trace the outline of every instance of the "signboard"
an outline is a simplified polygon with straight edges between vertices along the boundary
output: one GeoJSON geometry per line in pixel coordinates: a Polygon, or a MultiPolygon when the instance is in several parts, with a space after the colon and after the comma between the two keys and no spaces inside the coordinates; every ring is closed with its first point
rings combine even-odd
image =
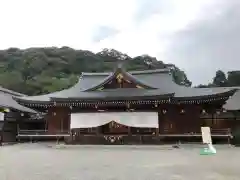
{"type": "Polygon", "coordinates": [[[202,136],[202,140],[204,144],[212,144],[212,140],[211,135],[210,127],[201,127],[202,136]]]}
{"type": "Polygon", "coordinates": [[[4,121],[4,113],[0,112],[0,121],[4,121]]]}

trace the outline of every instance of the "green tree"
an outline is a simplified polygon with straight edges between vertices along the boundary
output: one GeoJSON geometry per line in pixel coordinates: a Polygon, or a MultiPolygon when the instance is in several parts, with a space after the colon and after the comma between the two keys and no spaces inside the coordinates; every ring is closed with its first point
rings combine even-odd
{"type": "Polygon", "coordinates": [[[173,78],[176,83],[180,85],[189,86],[191,86],[192,82],[191,84],[191,81],[188,80],[187,76],[184,71],[181,71],[178,67],[174,66],[172,66],[172,70],[173,78]]]}
{"type": "Polygon", "coordinates": [[[228,85],[228,81],[226,76],[224,72],[220,70],[219,69],[216,73],[215,77],[213,79],[213,83],[211,83],[215,86],[219,87],[223,87],[228,85]]]}
{"type": "Polygon", "coordinates": [[[229,86],[240,86],[240,71],[231,71],[229,72],[228,73],[228,78],[227,79],[229,86]]]}
{"type": "Polygon", "coordinates": [[[15,91],[30,95],[35,95],[48,93],[64,89],[73,85],[77,80],[79,75],[83,72],[98,72],[111,71],[116,67],[117,61],[124,61],[126,70],[162,69],[168,67],[174,67],[172,70],[173,78],[177,84],[190,86],[191,82],[187,78],[186,74],[181,70],[173,65],[169,65],[162,62],[153,57],[146,55],[137,56],[133,58],[125,54],[113,49],[104,49],[103,51],[96,53],[84,50],[76,50],[69,47],[55,48],[57,47],[51,47],[47,48],[31,48],[23,50],[16,48],[12,48],[5,50],[0,50],[0,83],[2,86],[15,91]]]}

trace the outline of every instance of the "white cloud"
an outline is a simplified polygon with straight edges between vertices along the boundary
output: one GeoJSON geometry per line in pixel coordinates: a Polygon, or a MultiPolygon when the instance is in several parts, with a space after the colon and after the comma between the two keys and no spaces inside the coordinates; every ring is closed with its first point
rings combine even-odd
{"type": "Polygon", "coordinates": [[[144,54],[149,54],[165,61],[164,53],[169,44],[170,36],[186,27],[191,22],[203,16],[206,12],[207,8],[214,4],[218,0],[151,0],[151,9],[147,5],[150,0],[43,0],[39,1],[27,0],[0,0],[0,20],[1,24],[0,33],[0,49],[12,47],[26,48],[31,47],[62,46],[68,46],[79,49],[87,49],[95,51],[99,51],[104,48],[113,48],[133,56],[144,54]],[[98,42],[94,42],[93,39],[97,28],[102,26],[109,27],[116,30],[116,34],[98,42]],[[152,10],[146,18],[139,19],[135,18],[137,14],[144,14],[144,10],[152,10]]]}
{"type": "Polygon", "coordinates": [[[98,26],[103,25],[113,26],[117,28],[123,30],[130,24],[132,15],[134,13],[133,1],[129,0],[122,1],[102,0],[50,0],[52,1],[44,0],[40,1],[24,0],[19,1],[17,0],[1,0],[0,3],[1,8],[0,15],[1,28],[0,31],[0,48],[5,48],[14,46],[24,48],[34,46],[71,46],[75,48],[91,48],[91,38],[93,35],[94,31],[98,26]]]}
{"type": "Polygon", "coordinates": [[[201,5],[207,2],[198,0],[194,4],[192,0],[172,0],[173,14],[155,14],[137,27],[134,21],[138,3],[141,3],[141,0],[67,0],[44,0],[40,1],[24,0],[0,0],[1,7],[0,16],[1,27],[0,32],[0,48],[5,48],[13,46],[21,47],[40,46],[58,46],[65,45],[72,46],[76,48],[84,48],[94,46],[90,41],[96,27],[101,26],[106,26],[113,27],[121,32],[119,36],[109,39],[107,44],[106,42],[96,46],[104,48],[104,45],[116,47],[132,53],[133,54],[149,50],[145,49],[136,50],[136,45],[140,45],[138,41],[142,39],[147,42],[142,47],[149,47],[151,42],[155,45],[157,40],[161,44],[158,36],[162,33],[168,33],[176,30],[180,27],[184,27],[197,11],[201,5]]]}
{"type": "MultiPolygon", "coordinates": [[[[154,11],[159,12],[151,15],[148,19],[144,19],[144,21],[136,25],[133,18],[133,20],[128,27],[115,36],[107,39],[102,40],[98,45],[97,43],[96,49],[103,47],[114,48],[124,52],[128,53],[133,56],[147,53],[153,56],[159,56],[164,59],[163,54],[164,50],[168,47],[168,36],[186,27],[189,23],[197,18],[202,12],[205,6],[211,4],[206,0],[194,0],[196,1],[188,0],[172,0],[170,4],[172,9],[170,13],[163,14],[155,8],[154,11]]],[[[159,9],[161,8],[159,5],[159,9]]]]}

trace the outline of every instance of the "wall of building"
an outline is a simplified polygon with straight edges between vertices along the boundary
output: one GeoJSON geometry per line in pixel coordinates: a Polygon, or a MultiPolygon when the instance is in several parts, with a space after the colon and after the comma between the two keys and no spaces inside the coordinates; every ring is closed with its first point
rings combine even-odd
{"type": "Polygon", "coordinates": [[[7,112],[9,113],[5,113],[4,121],[2,122],[3,124],[1,135],[2,137],[2,142],[16,142],[17,130],[17,124],[21,119],[22,118],[21,113],[17,112],[7,112]]]}
{"type": "Polygon", "coordinates": [[[64,132],[68,132],[70,127],[70,108],[64,107],[51,107],[53,108],[49,108],[48,113],[46,117],[46,120],[48,132],[50,134],[55,134],[64,132]]]}
{"type": "Polygon", "coordinates": [[[169,134],[167,133],[173,134],[190,133],[195,132],[193,133],[200,132],[200,128],[203,124],[203,122],[200,118],[200,107],[196,106],[176,106],[178,105],[166,108],[166,112],[164,113],[160,112],[159,115],[159,132],[162,134],[169,134]]]}
{"type": "MultiPolygon", "coordinates": [[[[188,105],[184,106],[172,105],[168,105],[170,106],[160,107],[153,109],[153,106],[144,108],[146,109],[141,108],[141,111],[158,111],[159,125],[159,134],[172,134],[195,133],[201,133],[201,126],[209,126],[214,129],[221,129],[234,128],[238,124],[236,120],[210,119],[204,119],[200,118],[201,114],[202,107],[197,105],[188,105]],[[167,112],[163,113],[163,111],[164,110],[167,112]]],[[[50,134],[55,134],[59,132],[66,132],[70,131],[70,115],[71,111],[70,108],[64,107],[57,107],[48,109],[48,114],[46,118],[47,128],[50,134]]],[[[122,130],[122,128],[117,128],[116,132],[122,130]]],[[[97,111],[97,109],[92,109],[92,112],[97,111]]],[[[123,131],[127,133],[127,128],[123,131]]],[[[81,112],[81,109],[78,110],[81,112]]]]}

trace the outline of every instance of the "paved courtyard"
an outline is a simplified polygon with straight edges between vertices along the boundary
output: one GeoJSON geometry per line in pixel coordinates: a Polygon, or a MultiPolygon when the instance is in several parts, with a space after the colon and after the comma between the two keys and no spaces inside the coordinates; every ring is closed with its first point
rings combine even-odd
{"type": "Polygon", "coordinates": [[[173,149],[168,146],[56,146],[53,144],[19,144],[17,145],[0,147],[0,179],[3,180],[161,180],[221,180],[239,180],[240,176],[240,172],[239,168],[240,162],[240,149],[226,146],[217,146],[217,154],[212,156],[199,156],[199,150],[200,146],[184,146],[179,149],[173,149]]]}

